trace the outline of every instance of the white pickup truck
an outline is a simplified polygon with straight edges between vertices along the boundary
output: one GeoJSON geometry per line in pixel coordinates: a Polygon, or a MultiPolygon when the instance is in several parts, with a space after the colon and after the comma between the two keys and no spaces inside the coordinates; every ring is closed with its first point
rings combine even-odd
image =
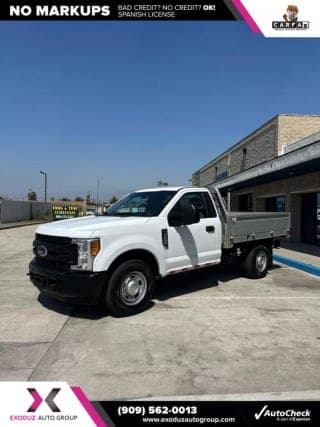
{"type": "Polygon", "coordinates": [[[125,197],[108,209],[105,216],[77,218],[48,223],[37,227],[33,248],[35,256],[29,265],[30,278],[40,291],[63,301],[91,303],[96,301],[105,303],[110,313],[117,316],[134,314],[146,308],[151,299],[156,279],[169,275],[218,264],[231,257],[243,263],[245,272],[248,277],[257,278],[263,277],[272,263],[272,247],[278,244],[280,238],[288,235],[290,231],[290,213],[240,212],[228,212],[219,191],[214,188],[176,187],[164,187],[137,191],[125,197]]]}

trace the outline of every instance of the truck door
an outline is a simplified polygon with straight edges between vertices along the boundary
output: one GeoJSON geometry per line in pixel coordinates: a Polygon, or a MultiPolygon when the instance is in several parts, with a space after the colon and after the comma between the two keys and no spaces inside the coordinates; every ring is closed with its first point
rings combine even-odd
{"type": "Polygon", "coordinates": [[[188,267],[200,266],[207,263],[219,263],[221,259],[221,224],[212,201],[208,193],[204,191],[196,191],[183,194],[171,211],[178,210],[183,206],[187,204],[193,204],[201,216],[199,223],[193,224],[186,226],[168,226],[167,272],[188,267]]]}

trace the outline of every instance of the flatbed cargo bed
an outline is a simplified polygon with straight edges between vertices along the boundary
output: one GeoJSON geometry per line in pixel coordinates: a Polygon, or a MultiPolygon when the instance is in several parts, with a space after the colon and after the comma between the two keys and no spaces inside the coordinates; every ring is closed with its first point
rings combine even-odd
{"type": "Polygon", "coordinates": [[[236,244],[267,239],[279,239],[282,237],[287,237],[290,232],[290,213],[284,212],[228,212],[225,207],[223,199],[218,189],[211,187],[209,189],[217,205],[222,224],[223,232],[222,247],[225,249],[230,249],[236,244]]]}

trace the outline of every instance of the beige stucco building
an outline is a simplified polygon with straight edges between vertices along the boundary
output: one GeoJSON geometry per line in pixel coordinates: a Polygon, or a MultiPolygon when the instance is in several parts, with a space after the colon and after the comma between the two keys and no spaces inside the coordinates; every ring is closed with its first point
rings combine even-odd
{"type": "Polygon", "coordinates": [[[230,192],[231,210],[253,210],[264,211],[284,210],[292,212],[292,240],[315,244],[320,244],[320,115],[302,115],[280,114],[264,124],[193,174],[192,183],[196,186],[209,186],[214,184],[219,187],[224,194],[230,192]]]}

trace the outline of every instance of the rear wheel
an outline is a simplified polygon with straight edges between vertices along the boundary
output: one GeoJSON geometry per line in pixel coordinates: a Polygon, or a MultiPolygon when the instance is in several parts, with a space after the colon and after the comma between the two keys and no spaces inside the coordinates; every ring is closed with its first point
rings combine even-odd
{"type": "Polygon", "coordinates": [[[139,260],[128,260],[116,268],[110,277],[105,296],[105,302],[110,314],[117,316],[125,316],[135,314],[144,310],[150,302],[153,292],[155,279],[151,268],[146,262],[139,260]]]}
{"type": "Polygon", "coordinates": [[[269,267],[271,263],[270,256],[270,251],[264,245],[260,245],[253,248],[248,254],[244,262],[244,267],[247,277],[254,278],[261,278],[265,276],[269,267]]]}

